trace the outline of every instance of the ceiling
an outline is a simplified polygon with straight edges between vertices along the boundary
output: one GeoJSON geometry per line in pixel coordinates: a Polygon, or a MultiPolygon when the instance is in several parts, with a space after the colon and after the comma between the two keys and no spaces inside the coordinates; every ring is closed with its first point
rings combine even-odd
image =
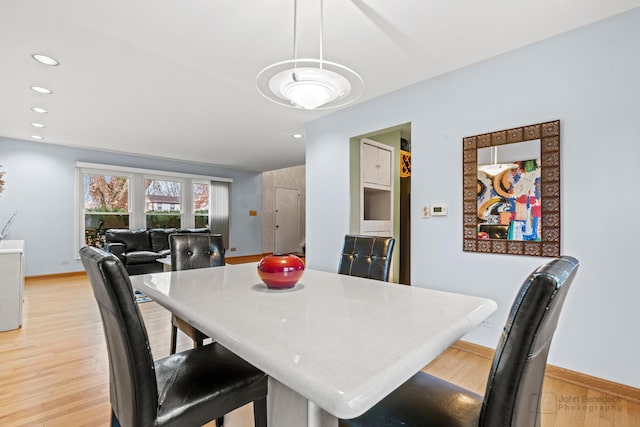
{"type": "MultiPolygon", "coordinates": [[[[290,134],[304,131],[305,124],[334,110],[305,111],[279,106],[262,97],[255,88],[255,78],[259,71],[272,63],[293,58],[293,0],[121,0],[99,1],[77,0],[0,0],[0,136],[33,141],[29,135],[41,135],[46,143],[130,153],[259,171],[304,164],[304,140],[294,140],[290,134]],[[35,52],[52,56],[61,63],[56,67],[43,65],[30,58],[35,52]],[[55,93],[43,96],[29,89],[34,85],[48,87],[55,93]],[[34,106],[45,107],[50,113],[38,114],[29,109],[34,106]],[[45,129],[33,129],[31,122],[46,124],[45,129]]],[[[366,85],[360,102],[640,6],[640,0],[324,0],[324,58],[352,68],[361,75],[366,85]]],[[[298,57],[318,57],[319,40],[319,0],[298,1],[298,57]]]]}

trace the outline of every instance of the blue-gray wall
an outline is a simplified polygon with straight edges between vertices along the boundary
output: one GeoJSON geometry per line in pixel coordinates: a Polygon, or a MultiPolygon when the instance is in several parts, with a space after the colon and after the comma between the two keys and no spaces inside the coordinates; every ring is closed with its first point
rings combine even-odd
{"type": "Polygon", "coordinates": [[[562,253],[578,257],[582,264],[569,296],[551,349],[550,360],[552,364],[640,388],[640,369],[636,366],[640,347],[637,330],[640,321],[640,284],[638,278],[640,227],[638,221],[640,202],[636,189],[640,152],[640,8],[418,84],[329,115],[306,125],[307,219],[307,258],[309,267],[335,271],[344,234],[349,233],[349,138],[411,121],[412,132],[412,261],[412,284],[490,297],[500,305],[490,328],[477,327],[464,339],[494,348],[518,287],[529,273],[547,259],[530,257],[467,253],[462,251],[462,137],[557,119],[561,120],[562,156],[562,253]],[[420,219],[420,206],[443,202],[449,205],[449,216],[420,219]]]}
{"type": "Polygon", "coordinates": [[[82,265],[77,258],[75,213],[76,201],[75,161],[78,161],[201,175],[232,178],[230,211],[230,246],[238,249],[228,256],[258,254],[262,252],[262,232],[261,217],[262,195],[262,173],[242,171],[226,168],[83,149],[78,149],[48,144],[17,140],[0,137],[0,163],[5,173],[5,191],[0,194],[0,229],[14,211],[18,213],[9,235],[10,239],[25,240],[26,275],[30,276],[82,270],[82,265]],[[249,216],[249,210],[256,210],[261,214],[255,217],[249,216]]]}

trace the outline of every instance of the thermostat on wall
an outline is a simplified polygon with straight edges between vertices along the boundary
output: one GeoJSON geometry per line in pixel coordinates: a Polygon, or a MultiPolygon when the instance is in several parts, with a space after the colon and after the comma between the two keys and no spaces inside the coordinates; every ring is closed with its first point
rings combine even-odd
{"type": "Polygon", "coordinates": [[[434,216],[443,216],[447,215],[448,211],[447,205],[443,204],[434,204],[431,208],[431,215],[434,216]]]}

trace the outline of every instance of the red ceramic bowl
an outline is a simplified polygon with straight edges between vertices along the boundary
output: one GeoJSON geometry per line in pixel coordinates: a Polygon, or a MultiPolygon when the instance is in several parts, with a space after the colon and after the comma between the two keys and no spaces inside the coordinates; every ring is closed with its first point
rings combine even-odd
{"type": "Polygon", "coordinates": [[[305,266],[303,261],[297,256],[289,254],[276,254],[266,256],[260,260],[257,267],[257,271],[260,278],[270,289],[285,289],[292,288],[297,283],[304,273],[305,266]]]}

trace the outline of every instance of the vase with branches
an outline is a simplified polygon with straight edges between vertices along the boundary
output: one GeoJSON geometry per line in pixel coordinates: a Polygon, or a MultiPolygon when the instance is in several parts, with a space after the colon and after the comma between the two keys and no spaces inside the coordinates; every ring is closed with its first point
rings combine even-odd
{"type": "MultiPolygon", "coordinates": [[[[8,235],[9,230],[18,212],[14,212],[9,218],[0,231],[0,241],[5,240],[8,235]]],[[[4,178],[5,172],[0,170],[0,199],[4,189],[5,182],[4,178]]]]}
{"type": "Polygon", "coordinates": [[[5,240],[8,235],[9,230],[14,220],[17,215],[17,212],[14,212],[10,217],[3,227],[0,231],[0,241],[5,240]]]}

